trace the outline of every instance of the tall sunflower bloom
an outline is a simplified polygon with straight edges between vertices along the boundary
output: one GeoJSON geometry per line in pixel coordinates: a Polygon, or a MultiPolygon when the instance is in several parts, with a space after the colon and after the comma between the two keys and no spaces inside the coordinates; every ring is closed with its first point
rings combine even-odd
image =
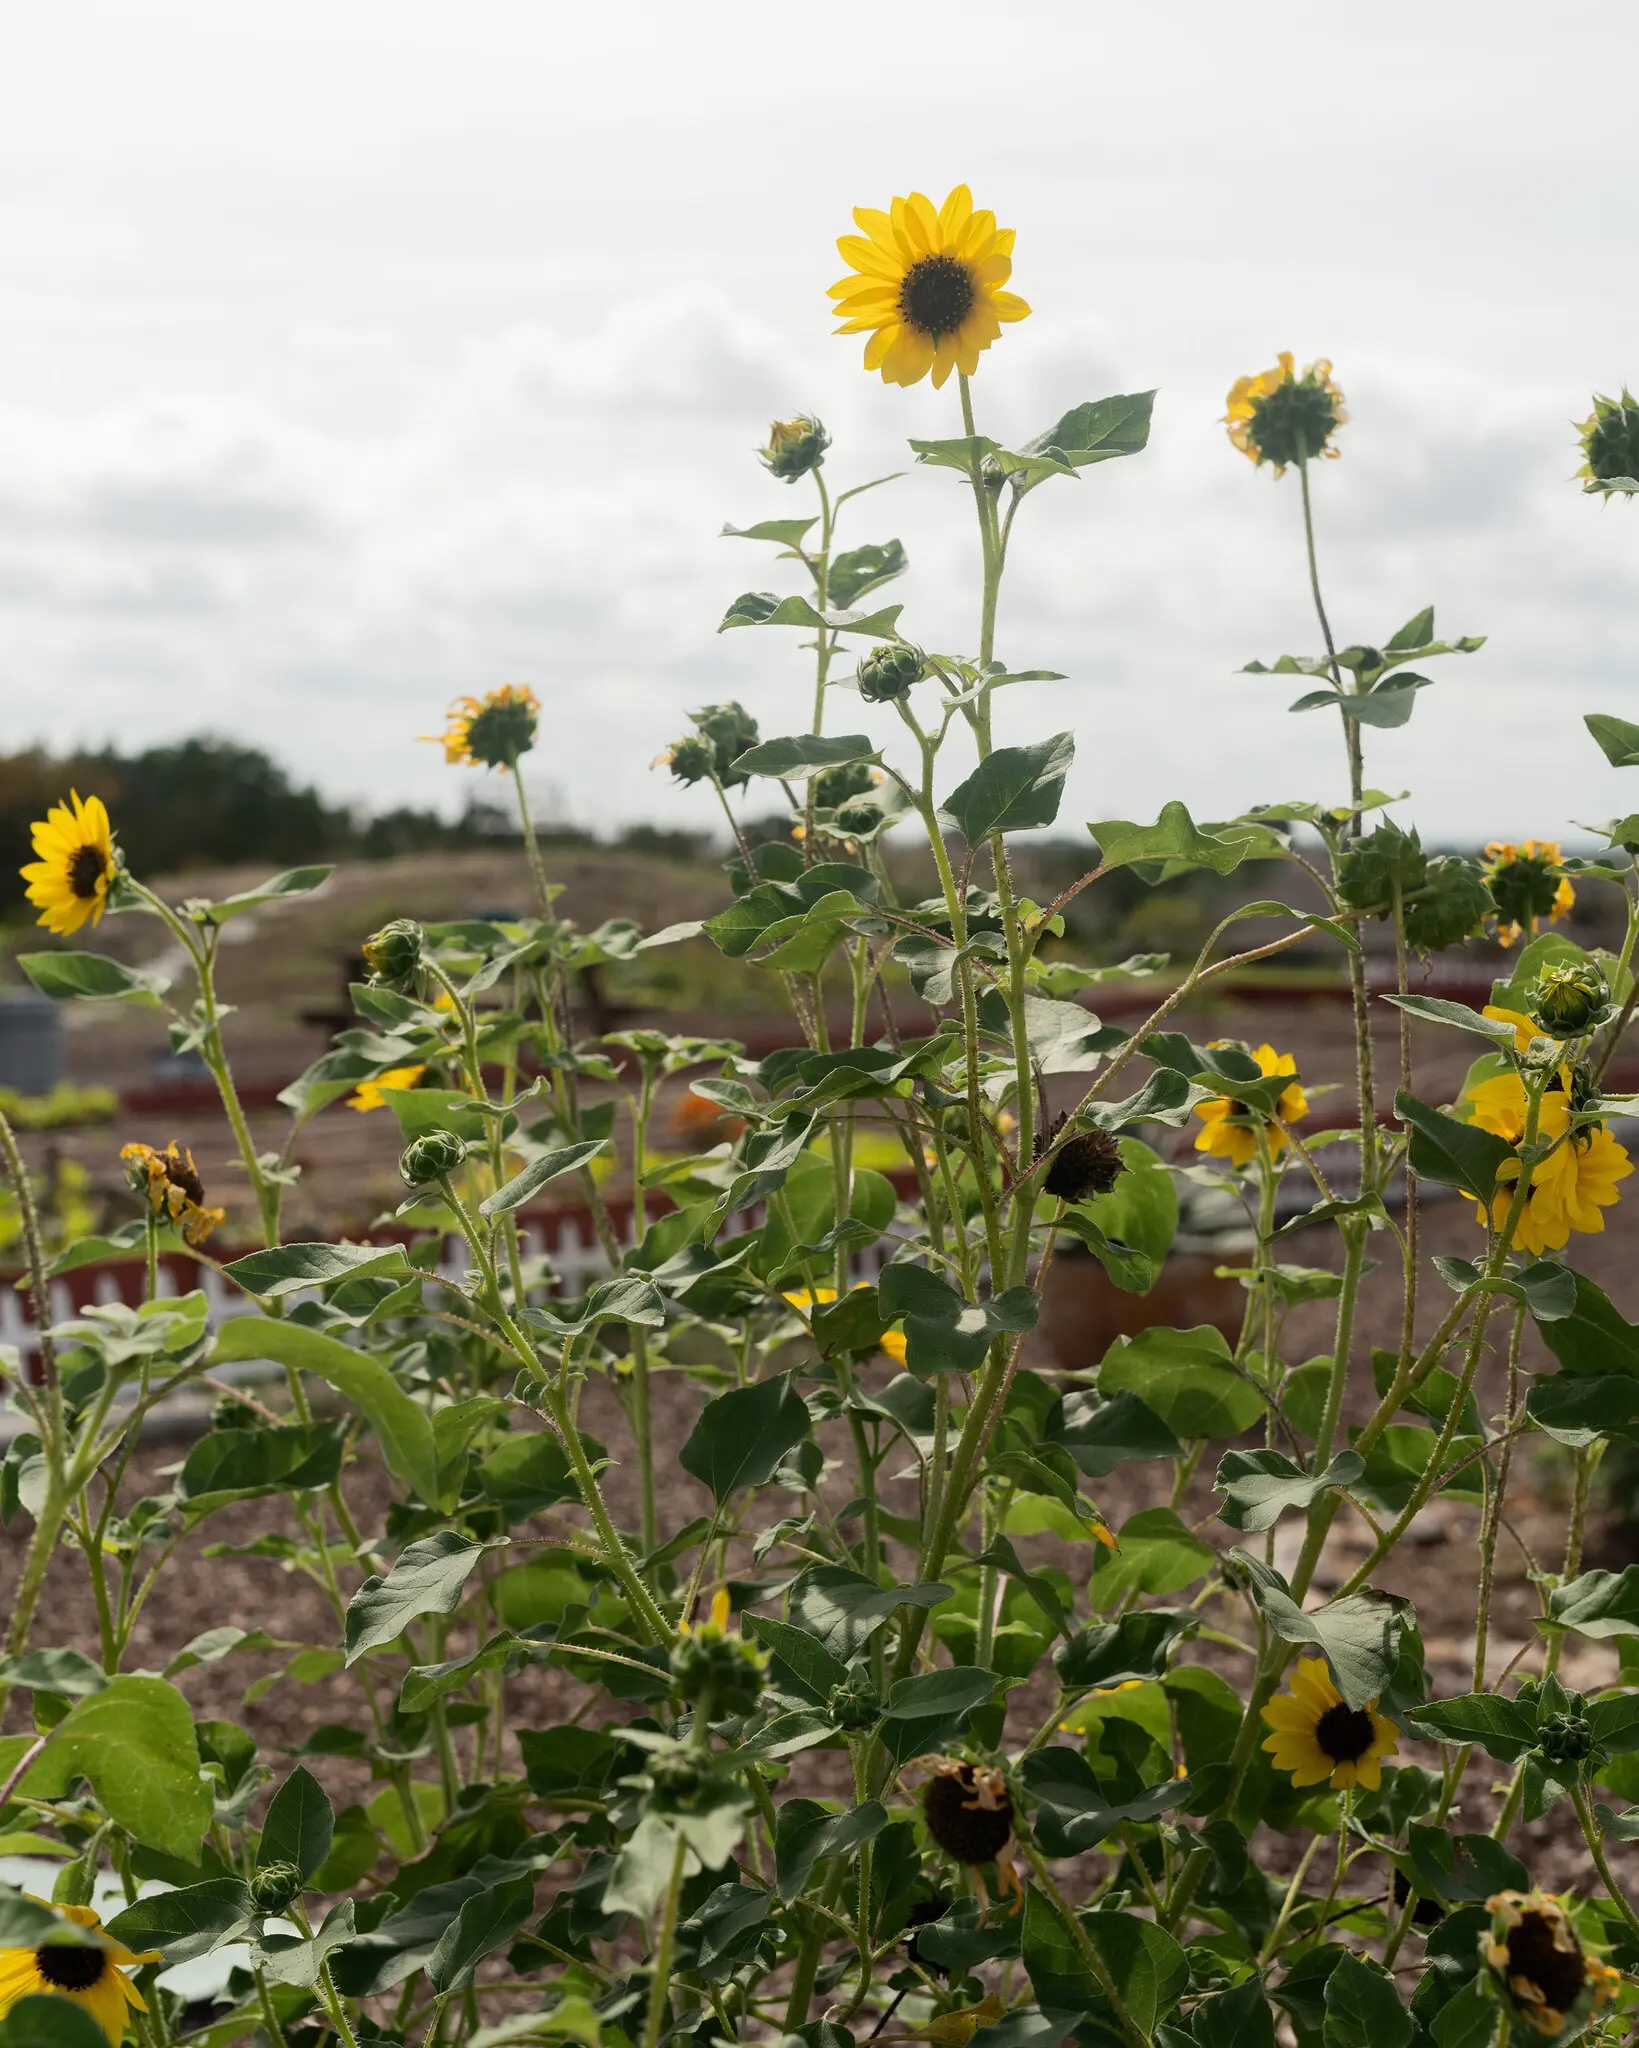
{"type": "Polygon", "coordinates": [[[127,1164],[133,1190],[145,1196],[156,1215],[176,1225],[189,1245],[201,1246],[216,1228],[226,1221],[225,1210],[205,1204],[205,1190],[190,1149],[179,1147],[174,1140],[161,1151],[139,1142],[125,1145],[119,1157],[127,1164]]]}
{"type": "Polygon", "coordinates": [[[446,730],[442,735],[422,736],[444,746],[447,764],[512,768],[519,757],[534,748],[541,705],[529,686],[504,685],[480,698],[468,695],[455,699],[446,713],[446,730]]]}
{"type": "Polygon", "coordinates": [[[1321,358],[1297,374],[1292,352],[1282,352],[1273,368],[1237,379],[1229,391],[1224,421],[1232,443],[1256,465],[1272,463],[1278,478],[1288,465],[1319,457],[1335,460],[1339,453],[1331,438],[1348,419],[1341,391],[1332,378],[1330,361],[1321,358]]]}
{"type": "Polygon", "coordinates": [[[96,1913],[87,1907],[64,1905],[55,1908],[65,1919],[99,1937],[98,1944],[49,1944],[33,1949],[0,1949],[0,2020],[23,1999],[32,1995],[57,1995],[84,2009],[100,2027],[114,2048],[122,2041],[131,2012],[147,2013],[146,2002],[124,1971],[160,1960],[162,1951],[135,1953],[107,1936],[96,1913]]]}
{"type": "Polygon", "coordinates": [[[1555,923],[1570,913],[1576,898],[1570,879],[1559,871],[1563,852],[1558,842],[1529,839],[1521,843],[1491,842],[1486,846],[1483,874],[1493,902],[1499,943],[1507,949],[1523,934],[1533,936],[1540,922],[1555,923]]]}
{"type": "MultiPolygon", "coordinates": [[[[1538,1115],[1538,1137],[1556,1149],[1533,1167],[1525,1204],[1515,1231],[1514,1247],[1535,1256],[1564,1247],[1572,1231],[1599,1235],[1605,1228],[1602,1210],[1619,1201],[1618,1183],[1634,1171],[1628,1152],[1601,1124],[1584,1125],[1568,1136],[1572,1108],[1562,1085],[1545,1094],[1538,1115]]],[[[1516,1146],[1524,1140],[1529,1105],[1522,1077],[1510,1072],[1476,1084],[1470,1094],[1470,1121],[1516,1146]]],[[[1516,1160],[1502,1162],[1490,1211],[1477,1204],[1477,1221],[1502,1229],[1512,1205],[1522,1165],[1516,1160]]]]}
{"type": "Polygon", "coordinates": [[[943,386],[953,369],[972,376],[981,353],[999,336],[1002,324],[1023,320],[1031,310],[1026,302],[1002,288],[1009,281],[1015,231],[998,229],[993,211],[974,209],[968,186],[955,187],[938,210],[921,192],[892,199],[890,212],[856,207],[853,217],[863,233],[839,238],[837,247],[852,273],[828,288],[842,322],[836,332],[869,334],[863,357],[866,370],[879,370],[885,382],[909,387],[931,373],[935,388],[943,386]]]}
{"type": "Polygon", "coordinates": [[[1333,1682],[1324,1658],[1301,1658],[1296,1666],[1289,1691],[1273,1698],[1261,1711],[1272,1732],[1261,1747],[1272,1755],[1275,1767],[1290,1774],[1296,1787],[1325,1783],[1336,1791],[1380,1788],[1382,1759],[1398,1752],[1398,1729],[1371,1706],[1359,1710],[1348,1706],[1333,1682]]]}
{"type": "Polygon", "coordinates": [[[39,912],[37,922],[60,936],[71,935],[87,923],[99,923],[118,864],[108,813],[100,797],[83,800],[72,790],[69,803],[52,806],[44,820],[31,825],[31,839],[37,859],[20,870],[28,899],[39,912]]]}
{"type": "MultiPolygon", "coordinates": [[[[1306,1092],[1295,1082],[1281,1093],[1277,1105],[1278,1123],[1270,1122],[1249,1106],[1223,1096],[1197,1104],[1194,1112],[1206,1126],[1195,1139],[1195,1149],[1210,1155],[1227,1158],[1237,1170],[1249,1164],[1257,1152],[1257,1133],[1264,1129],[1271,1152],[1278,1155],[1290,1143],[1281,1125],[1299,1121],[1309,1113],[1306,1092]]],[[[1294,1055],[1278,1055],[1271,1044],[1262,1044],[1252,1054],[1263,1075],[1297,1074],[1294,1055]]]]}

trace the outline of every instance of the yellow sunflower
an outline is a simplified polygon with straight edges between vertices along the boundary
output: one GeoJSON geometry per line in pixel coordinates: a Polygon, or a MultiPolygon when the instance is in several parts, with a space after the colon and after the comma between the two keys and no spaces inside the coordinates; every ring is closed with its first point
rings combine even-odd
{"type": "MultiPolygon", "coordinates": [[[[1264,1128],[1272,1154],[1278,1154],[1289,1144],[1285,1131],[1261,1117],[1257,1111],[1230,1098],[1219,1097],[1197,1104],[1194,1111],[1206,1127],[1195,1139],[1195,1149],[1214,1156],[1227,1158],[1236,1169],[1247,1166],[1257,1152],[1257,1129],[1264,1128]]],[[[1280,1095],[1276,1108],[1281,1124],[1296,1122],[1309,1114],[1306,1092],[1295,1082],[1280,1095]]],[[[1256,1049],[1252,1056],[1264,1075],[1297,1074],[1294,1055],[1278,1055],[1267,1042],[1256,1049]]]]}
{"type": "Polygon", "coordinates": [[[27,885],[27,897],[40,913],[36,921],[58,935],[70,935],[86,924],[100,921],[117,864],[108,813],[100,797],[83,800],[72,790],[69,804],[52,806],[45,820],[31,826],[32,845],[38,859],[19,870],[27,885]]]}
{"type": "Polygon", "coordinates": [[[480,698],[468,695],[455,699],[446,713],[446,730],[442,735],[422,736],[444,746],[447,764],[513,768],[518,758],[534,748],[541,704],[531,688],[506,684],[480,698]]]}
{"type": "Polygon", "coordinates": [[[1275,1767],[1290,1774],[1296,1787],[1328,1783],[1333,1790],[1379,1789],[1382,1759],[1397,1752],[1399,1730],[1371,1707],[1360,1709],[1348,1707],[1332,1680],[1324,1658],[1305,1658],[1298,1660],[1289,1691],[1274,1698],[1261,1711],[1273,1732],[1261,1746],[1272,1755],[1275,1767]]]}
{"type": "Polygon", "coordinates": [[[997,228],[994,212],[974,209],[968,186],[957,186],[937,211],[924,193],[893,198],[889,212],[857,207],[853,214],[862,234],[840,237],[836,247],[853,272],[827,289],[842,320],[837,332],[869,334],[863,358],[866,370],[879,370],[885,382],[908,386],[931,374],[935,388],[943,386],[953,369],[972,376],[981,353],[999,336],[1002,324],[1023,320],[1031,311],[1026,302],[1002,288],[1010,278],[1015,231],[997,228]]]}
{"type": "Polygon", "coordinates": [[[1528,839],[1522,843],[1491,842],[1486,845],[1483,871],[1495,908],[1498,941],[1505,949],[1521,936],[1534,934],[1540,922],[1554,923],[1571,913],[1576,895],[1569,878],[1557,871],[1563,855],[1559,842],[1528,839]]]}
{"type": "Polygon", "coordinates": [[[369,1112],[386,1106],[382,1089],[410,1090],[418,1087],[427,1070],[425,1063],[389,1069],[376,1076],[362,1081],[347,1099],[347,1106],[359,1112],[369,1112]]]}
{"type": "MultiPolygon", "coordinates": [[[[1525,1206],[1515,1230],[1514,1247],[1535,1256],[1564,1247],[1572,1231],[1599,1235],[1605,1228],[1602,1210],[1619,1200],[1618,1183],[1634,1171],[1627,1151],[1601,1124],[1585,1125],[1567,1138],[1572,1110],[1562,1086],[1545,1094],[1538,1116],[1538,1137],[1545,1141],[1563,1140],[1533,1171],[1525,1206]]],[[[1528,1106],[1524,1082],[1517,1073],[1505,1073],[1476,1084],[1468,1096],[1471,1112],[1467,1120],[1517,1146],[1524,1138],[1528,1106]]],[[[1518,1159],[1503,1161],[1489,1215],[1484,1204],[1477,1205],[1477,1221],[1501,1229],[1506,1221],[1520,1175],[1518,1159]]]]}
{"type": "Polygon", "coordinates": [[[33,1949],[0,1949],[0,2020],[21,2000],[32,1995],[54,1995],[68,2000],[91,2015],[114,2048],[123,2040],[131,2010],[147,2013],[146,2001],[123,1971],[160,1960],[161,1950],[135,1953],[107,1936],[96,1913],[87,1907],[64,1905],[54,1909],[71,1923],[100,1937],[97,1944],[52,1944],[33,1949]]]}
{"type": "Polygon", "coordinates": [[[1229,391],[1224,421],[1233,444],[1255,464],[1273,463],[1277,478],[1291,462],[1301,464],[1317,456],[1336,459],[1339,452],[1330,438],[1348,420],[1341,391],[1331,377],[1332,363],[1321,358],[1298,375],[1292,352],[1282,352],[1273,368],[1237,379],[1229,391]]]}
{"type": "Polygon", "coordinates": [[[154,1212],[178,1227],[187,1243],[196,1247],[203,1244],[215,1228],[226,1222],[225,1209],[205,1205],[205,1191],[190,1149],[182,1148],[174,1140],[161,1151],[139,1142],[125,1145],[119,1157],[128,1163],[132,1188],[146,1196],[154,1212]]]}

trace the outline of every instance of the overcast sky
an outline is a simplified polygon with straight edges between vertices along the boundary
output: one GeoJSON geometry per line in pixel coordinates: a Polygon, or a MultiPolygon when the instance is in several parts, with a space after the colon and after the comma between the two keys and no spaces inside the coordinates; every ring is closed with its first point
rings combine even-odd
{"type": "MultiPolygon", "coordinates": [[[[1639,369],[1629,84],[1639,68],[1639,10],[1611,4],[1100,4],[625,4],[69,4],[16,17],[0,79],[0,745],[144,742],[210,729],[259,743],[337,797],[458,804],[472,779],[417,742],[453,694],[526,680],[545,700],[540,792],[580,824],[706,816],[647,764],[698,702],[738,693],[772,733],[805,728],[807,666],[795,633],[714,633],[728,600],[791,572],[719,527],[809,510],[808,487],[768,479],[752,457],[774,413],[817,410],[835,435],[828,474],[839,486],[906,465],[905,438],[957,433],[956,394],[867,378],[824,298],[852,206],[963,181],[1018,234],[1013,285],[1036,309],[985,356],[974,388],[981,428],[1015,444],[1082,399],[1159,386],[1150,451],[1040,490],[1021,512],[997,648],[1012,665],[1064,669],[1068,681],[1009,693],[1003,738],[1075,727],[1080,757],[1060,821],[1153,814],[1174,793],[1202,816],[1343,787],[1330,715],[1287,717],[1290,682],[1236,676],[1246,658],[1317,648],[1302,570],[1296,481],[1253,472],[1217,425],[1230,379],[1287,349],[1332,358],[1353,419],[1317,482],[1323,570],[1340,636],[1378,640],[1432,599],[1444,633],[1489,633],[1483,653],[1442,661],[1407,730],[1370,737],[1369,772],[1435,840],[1539,833],[1639,807],[1639,774],[1608,770],[1579,725],[1586,709],[1639,716],[1639,506],[1580,495],[1571,422],[1639,369]]],[[[976,549],[961,481],[924,469],[850,507],[853,540],[904,540],[906,632],[948,651],[976,643],[976,549]]],[[[832,728],[896,732],[897,721],[839,692],[832,728]]]]}

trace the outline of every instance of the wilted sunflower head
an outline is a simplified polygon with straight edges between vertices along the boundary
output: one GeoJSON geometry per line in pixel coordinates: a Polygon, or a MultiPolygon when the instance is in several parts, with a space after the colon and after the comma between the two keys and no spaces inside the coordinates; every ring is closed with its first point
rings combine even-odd
{"type": "Polygon", "coordinates": [[[1302,464],[1316,457],[1336,458],[1338,453],[1331,436],[1348,420],[1341,391],[1332,378],[1330,361],[1319,359],[1298,375],[1292,353],[1282,351],[1274,368],[1237,379],[1229,392],[1225,422],[1232,442],[1256,464],[1273,463],[1277,477],[1292,463],[1302,464]]]}
{"type": "Polygon", "coordinates": [[[44,1943],[36,1948],[0,1948],[0,2020],[26,1997],[55,1995],[81,2008],[97,2023],[113,2048],[119,2048],[132,2012],[147,2013],[146,2002],[124,1971],[161,1960],[161,1951],[135,1953],[105,1934],[99,1916],[88,1907],[62,1903],[53,1909],[92,1939],[44,1943]]]}
{"type": "Polygon", "coordinates": [[[21,868],[28,899],[38,912],[37,922],[58,935],[71,935],[87,923],[99,923],[120,864],[108,814],[100,797],[82,800],[73,790],[68,803],[51,806],[45,819],[31,825],[31,839],[37,859],[21,868]]]}
{"type": "Polygon", "coordinates": [[[1585,1954],[1559,1898],[1535,1889],[1530,1892],[1503,1891],[1485,1901],[1493,1923],[1481,1942],[1482,1957],[1498,1978],[1515,2013],[1542,2038],[1569,2044],[1581,2035],[1589,2018],[1612,1999],[1621,1981],[1619,1973],[1585,1954]]]}
{"type": "Polygon", "coordinates": [[[125,1145],[121,1151],[133,1189],[146,1197],[154,1213],[179,1228],[187,1244],[202,1245],[215,1229],[226,1221],[224,1209],[205,1204],[205,1191],[192,1154],[173,1140],[161,1151],[138,1142],[125,1145]]]}
{"type": "Polygon", "coordinates": [[[1614,481],[1639,479],[1639,403],[1625,387],[1619,400],[1595,394],[1592,413],[1578,428],[1579,444],[1585,461],[1577,474],[1585,480],[1585,488],[1593,492],[1614,481]]]}
{"type": "Polygon", "coordinates": [[[530,687],[508,684],[481,697],[465,696],[456,699],[448,708],[446,732],[434,738],[444,746],[447,763],[513,769],[519,758],[534,747],[541,703],[530,687]]]}
{"type": "Polygon", "coordinates": [[[1117,1138],[1105,1129],[1094,1129],[1073,1135],[1055,1154],[1042,1183],[1044,1192],[1074,1204],[1111,1192],[1126,1168],[1117,1138]]]}
{"type": "Polygon", "coordinates": [[[789,420],[771,422],[768,443],[758,454],[763,466],[777,479],[790,483],[820,467],[831,438],[821,422],[812,416],[799,415],[789,420]]]}
{"type": "Polygon", "coordinates": [[[1539,921],[1557,922],[1569,913],[1576,899],[1570,880],[1561,871],[1562,850],[1558,842],[1529,839],[1522,843],[1492,842],[1486,846],[1483,871],[1497,922],[1497,938],[1505,948],[1521,935],[1533,933],[1539,921]]]}
{"type": "Polygon", "coordinates": [[[827,289],[841,318],[838,333],[866,333],[864,368],[879,371],[885,382],[908,386],[931,374],[935,387],[943,386],[953,369],[972,376],[981,353],[999,336],[1002,324],[1023,320],[1031,309],[1023,300],[1003,289],[1010,276],[1015,232],[997,228],[994,212],[974,209],[968,186],[955,187],[939,209],[921,192],[892,199],[889,212],[857,207],[853,216],[862,234],[840,237],[836,246],[852,272],[827,289]]]}
{"type": "Polygon", "coordinates": [[[1013,1837],[1014,1810],[1004,1773],[995,1768],[954,1757],[942,1756],[929,1759],[933,1769],[923,1793],[923,1816],[933,1841],[957,1862],[974,1865],[992,1862],[1003,1856],[1013,1837]]]}

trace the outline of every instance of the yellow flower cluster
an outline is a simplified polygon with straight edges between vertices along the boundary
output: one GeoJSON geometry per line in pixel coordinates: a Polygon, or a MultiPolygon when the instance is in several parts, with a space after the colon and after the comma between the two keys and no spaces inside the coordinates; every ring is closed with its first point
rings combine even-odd
{"type": "MultiPolygon", "coordinates": [[[[1597,1123],[1572,1131],[1568,1075],[1563,1068],[1541,1102],[1536,1136],[1555,1148],[1532,1168],[1525,1204],[1515,1230],[1514,1247],[1535,1256],[1564,1247],[1573,1231],[1598,1235],[1605,1227],[1602,1210],[1618,1202],[1618,1183],[1634,1171],[1627,1150],[1597,1123]]],[[[1515,1147],[1524,1140],[1529,1105],[1522,1076],[1510,1071],[1476,1084],[1469,1094],[1469,1122],[1494,1133],[1515,1147]]],[[[1522,1166],[1516,1158],[1499,1168],[1497,1190],[1489,1209],[1479,1204],[1476,1219],[1501,1230],[1511,1210],[1522,1166]]],[[[1538,1033],[1533,1021],[1518,1013],[1487,1006],[1485,1016],[1513,1023],[1521,1050],[1538,1033]]]]}
{"type": "MultiPolygon", "coordinates": [[[[1222,1096],[1197,1104],[1194,1112],[1206,1126],[1195,1139],[1195,1150],[1226,1159],[1237,1169],[1247,1166],[1257,1153],[1259,1130],[1264,1132],[1271,1154],[1277,1156],[1290,1144],[1283,1126],[1300,1120],[1308,1115],[1309,1105],[1304,1089],[1295,1082],[1280,1095],[1277,1105],[1278,1122],[1270,1122],[1249,1106],[1222,1096]]],[[[1267,1042],[1256,1049],[1252,1056],[1265,1076],[1297,1074],[1294,1055],[1280,1055],[1267,1042]]]]}

